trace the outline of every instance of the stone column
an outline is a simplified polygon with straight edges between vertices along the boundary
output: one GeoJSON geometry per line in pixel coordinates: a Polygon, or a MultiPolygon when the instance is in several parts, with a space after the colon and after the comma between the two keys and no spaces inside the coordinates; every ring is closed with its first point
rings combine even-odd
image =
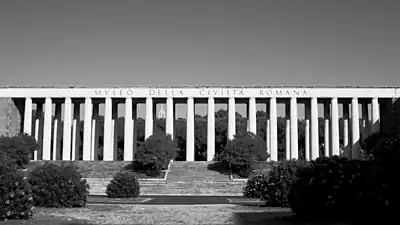
{"type": "Polygon", "coordinates": [[[116,161],[117,161],[118,155],[118,126],[119,128],[118,119],[118,103],[116,100],[113,105],[112,103],[112,133],[113,131],[111,138],[112,136],[112,143],[111,141],[112,146],[111,151],[113,151],[113,160],[116,161]]]}
{"type": "Polygon", "coordinates": [[[64,110],[64,117],[63,136],[63,155],[62,160],[71,160],[71,140],[72,112],[72,102],[70,97],[66,97],[65,99],[64,110]]]}
{"type": "MultiPolygon", "coordinates": [[[[94,153],[97,153],[95,146],[96,140],[97,139],[96,132],[96,119],[92,117],[91,126],[91,136],[90,151],[90,160],[93,161],[97,160],[97,154],[94,153]]],[[[93,106],[94,108],[94,105],[93,106]]]]}
{"type": "Polygon", "coordinates": [[[290,106],[291,112],[290,111],[291,125],[291,136],[290,134],[291,142],[291,158],[294,159],[298,159],[298,124],[297,101],[296,97],[292,97],[290,102],[290,106]]]}
{"type": "Polygon", "coordinates": [[[125,101],[125,117],[124,136],[124,161],[132,161],[133,159],[133,137],[134,139],[133,129],[132,108],[132,99],[131,97],[127,97],[125,101]]]}
{"type": "Polygon", "coordinates": [[[146,108],[145,125],[145,140],[153,134],[153,101],[151,97],[147,97],[146,100],[146,108]]]}
{"type": "Polygon", "coordinates": [[[173,139],[174,121],[174,108],[173,99],[172,97],[168,97],[166,101],[166,106],[167,110],[166,117],[166,134],[167,134],[171,135],[172,140],[173,139]]]}
{"type": "Polygon", "coordinates": [[[79,160],[80,144],[80,103],[75,103],[74,106],[74,115],[73,128],[72,153],[72,160],[79,160]]]}
{"type": "Polygon", "coordinates": [[[371,128],[372,133],[374,133],[379,132],[380,128],[380,116],[379,107],[378,98],[376,97],[375,96],[372,100],[372,130],[371,128]]]}
{"type": "Polygon", "coordinates": [[[286,155],[286,160],[290,160],[291,158],[291,152],[290,137],[291,133],[290,128],[291,123],[290,118],[290,106],[285,102],[285,111],[286,122],[285,133],[285,137],[286,155]]]}
{"type": "Polygon", "coordinates": [[[51,141],[52,113],[52,99],[49,97],[47,97],[45,101],[45,113],[44,120],[43,139],[43,147],[42,160],[50,160],[51,158],[50,152],[51,148],[51,141]]]}
{"type": "Polygon", "coordinates": [[[311,160],[314,160],[318,158],[319,156],[319,136],[318,117],[318,102],[316,97],[312,97],[311,100],[311,160]]]}
{"type": "Polygon", "coordinates": [[[250,97],[249,102],[249,131],[255,134],[257,133],[257,129],[256,112],[256,98],[254,97],[250,97]]]}
{"type": "Polygon", "coordinates": [[[28,97],[26,99],[25,97],[25,102],[24,117],[24,121],[23,132],[29,135],[33,134],[32,133],[32,98],[28,97]]]}
{"type": "Polygon", "coordinates": [[[330,108],[329,103],[325,102],[324,103],[324,119],[325,117],[324,124],[324,146],[325,152],[324,152],[326,157],[329,157],[330,155],[330,136],[329,132],[330,122],[330,108]]]}
{"type": "Polygon", "coordinates": [[[344,121],[343,132],[343,139],[344,151],[343,155],[349,159],[351,159],[351,149],[349,145],[349,105],[346,101],[346,103],[343,103],[343,117],[344,121]]]}
{"type": "Polygon", "coordinates": [[[290,137],[290,133],[291,135],[290,128],[291,123],[290,119],[286,119],[286,124],[285,131],[286,129],[285,138],[286,154],[286,160],[290,160],[291,158],[291,154],[290,137]]]}
{"type": "Polygon", "coordinates": [[[235,103],[235,99],[234,97],[230,97],[228,101],[228,136],[228,140],[233,140],[236,132],[236,120],[235,103]]]}
{"type": "Polygon", "coordinates": [[[98,160],[98,156],[99,138],[99,133],[100,129],[98,117],[99,115],[99,103],[93,103],[92,112],[92,134],[91,153],[91,160],[95,161],[98,160]]]}
{"type": "Polygon", "coordinates": [[[91,127],[92,121],[92,99],[89,97],[88,96],[85,100],[84,122],[84,127],[83,138],[84,136],[83,145],[83,158],[81,158],[85,161],[90,161],[91,159],[91,155],[92,131],[91,127]]]}
{"type": "Polygon", "coordinates": [[[193,97],[188,97],[187,104],[187,130],[186,135],[187,133],[186,142],[186,161],[194,161],[195,158],[194,153],[195,136],[194,135],[194,101],[193,97]]]}
{"type": "Polygon", "coordinates": [[[270,100],[270,125],[271,129],[270,133],[271,153],[271,161],[278,161],[278,143],[277,124],[277,109],[276,98],[274,97],[273,96],[270,100]]]}
{"type": "MultiPolygon", "coordinates": [[[[38,101],[36,109],[35,128],[35,138],[38,143],[42,142],[42,136],[41,129],[40,129],[42,117],[43,109],[43,105],[40,101],[39,103],[38,101]]],[[[41,156],[38,149],[34,151],[34,160],[39,160],[41,156]]],[[[42,152],[43,146],[43,145],[42,143],[41,150],[42,152]]]]}
{"type": "Polygon", "coordinates": [[[105,107],[104,126],[104,137],[103,156],[103,161],[113,161],[114,157],[114,151],[111,149],[112,145],[112,99],[108,97],[105,100],[105,107]]]}
{"type": "Polygon", "coordinates": [[[359,113],[358,98],[354,97],[353,99],[352,97],[352,159],[358,159],[360,156],[360,142],[359,144],[360,139],[359,120],[359,113]]]}
{"type": "Polygon", "coordinates": [[[136,151],[137,153],[137,130],[136,126],[137,116],[137,103],[135,102],[136,103],[132,103],[132,117],[133,123],[132,121],[133,129],[133,150],[132,148],[133,154],[133,159],[135,156],[136,151]]]}
{"type": "Polygon", "coordinates": [[[207,118],[208,116],[207,123],[207,161],[211,161],[214,159],[215,151],[215,104],[214,99],[213,97],[209,97],[208,100],[208,113],[207,118]]]}
{"type": "MultiPolygon", "coordinates": [[[[266,120],[266,138],[265,136],[266,140],[266,144],[267,152],[270,156],[271,154],[271,143],[270,138],[271,134],[270,136],[271,131],[270,120],[268,117],[266,120]]],[[[268,162],[269,161],[272,159],[268,158],[268,162]]]]}
{"type": "Polygon", "coordinates": [[[331,133],[332,145],[332,155],[336,155],[339,156],[340,154],[340,149],[339,130],[339,122],[338,103],[338,99],[335,97],[334,96],[331,100],[331,117],[332,123],[331,127],[332,131],[331,133]]]}
{"type": "Polygon", "coordinates": [[[61,127],[61,113],[62,107],[61,103],[56,103],[55,110],[55,115],[53,133],[53,151],[52,160],[59,160],[61,159],[60,145],[59,130],[60,125],[61,127]]]}
{"type": "Polygon", "coordinates": [[[310,161],[311,160],[310,143],[310,120],[311,112],[310,105],[307,101],[307,103],[305,103],[305,157],[306,161],[310,161]]]}
{"type": "MultiPolygon", "coordinates": [[[[271,149],[270,132],[271,131],[270,124],[270,112],[268,104],[266,104],[266,114],[265,118],[266,122],[265,138],[266,142],[267,153],[270,155],[271,155],[271,149]]],[[[267,161],[271,161],[271,158],[269,157],[267,161]]]]}
{"type": "Polygon", "coordinates": [[[363,140],[367,138],[368,137],[370,132],[369,131],[369,120],[368,111],[369,111],[368,107],[368,103],[366,102],[362,102],[362,138],[363,140]]]}

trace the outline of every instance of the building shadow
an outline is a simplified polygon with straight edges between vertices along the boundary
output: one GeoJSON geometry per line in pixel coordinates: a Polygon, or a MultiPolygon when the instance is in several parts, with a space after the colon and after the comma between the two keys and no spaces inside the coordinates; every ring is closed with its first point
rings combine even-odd
{"type": "Polygon", "coordinates": [[[224,175],[230,175],[230,172],[228,168],[227,168],[221,163],[217,161],[216,161],[214,162],[213,162],[207,165],[207,169],[211,171],[214,171],[224,175]]]}
{"type": "Polygon", "coordinates": [[[295,213],[288,211],[266,211],[264,212],[237,212],[233,214],[233,220],[235,225],[296,225],[358,225],[381,224],[376,221],[368,221],[364,220],[356,221],[338,221],[316,220],[303,220],[295,216],[295,213]]]}
{"type": "Polygon", "coordinates": [[[263,224],[270,225],[293,225],[302,224],[298,222],[300,221],[296,221],[294,213],[290,212],[236,212],[233,216],[233,220],[235,225],[259,225],[263,224]]]}

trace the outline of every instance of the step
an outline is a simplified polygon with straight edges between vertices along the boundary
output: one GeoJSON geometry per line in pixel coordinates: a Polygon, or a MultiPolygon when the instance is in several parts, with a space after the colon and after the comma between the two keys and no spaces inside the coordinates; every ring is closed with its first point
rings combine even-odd
{"type": "MultiPolygon", "coordinates": [[[[243,188],[245,183],[244,182],[220,181],[216,182],[210,181],[207,182],[193,181],[167,182],[165,181],[139,181],[142,195],[188,195],[192,194],[197,195],[222,195],[241,196],[243,188]]],[[[90,195],[105,195],[105,190],[111,179],[103,178],[87,178],[87,181],[90,187],[90,195]]]]}

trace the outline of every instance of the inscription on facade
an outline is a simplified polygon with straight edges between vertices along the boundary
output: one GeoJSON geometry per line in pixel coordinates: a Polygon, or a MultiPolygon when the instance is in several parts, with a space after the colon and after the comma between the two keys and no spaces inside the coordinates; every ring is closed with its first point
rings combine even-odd
{"type": "Polygon", "coordinates": [[[99,97],[184,97],[242,97],[271,97],[275,96],[278,97],[305,97],[309,96],[308,91],[303,89],[260,89],[248,88],[250,89],[243,88],[239,89],[231,88],[224,88],[188,89],[165,89],[159,88],[155,89],[151,88],[145,89],[133,89],[98,89],[94,90],[94,94],[99,97]]]}

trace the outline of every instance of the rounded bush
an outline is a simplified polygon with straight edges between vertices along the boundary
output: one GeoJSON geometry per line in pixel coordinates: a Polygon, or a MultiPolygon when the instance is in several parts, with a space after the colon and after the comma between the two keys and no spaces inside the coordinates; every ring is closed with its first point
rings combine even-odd
{"type": "Polygon", "coordinates": [[[260,198],[265,201],[267,206],[280,207],[289,207],[289,201],[288,199],[293,183],[295,180],[297,172],[298,171],[308,165],[308,162],[301,160],[289,160],[287,161],[283,161],[278,164],[272,168],[272,170],[268,173],[267,177],[264,181],[260,186],[262,186],[260,193],[260,198]]]}
{"type": "Polygon", "coordinates": [[[13,159],[15,164],[20,167],[29,163],[31,154],[32,154],[37,147],[37,145],[36,141],[34,137],[26,134],[19,134],[21,135],[10,137],[0,137],[0,152],[4,152],[2,153],[6,155],[11,159],[13,159]]]}
{"type": "Polygon", "coordinates": [[[32,189],[35,205],[45,207],[82,207],[86,205],[89,192],[89,186],[84,178],[83,180],[77,166],[72,164],[64,165],[59,165],[48,163],[44,163],[46,164],[38,166],[30,173],[29,182],[32,186],[32,189]]]}
{"type": "Polygon", "coordinates": [[[1,173],[0,174],[0,220],[21,219],[27,219],[31,218],[34,212],[34,204],[31,192],[31,187],[29,183],[24,179],[24,175],[19,171],[14,170],[12,165],[5,165],[8,164],[4,162],[0,162],[1,173]]]}
{"type": "Polygon", "coordinates": [[[299,171],[295,183],[293,184],[292,191],[289,198],[291,207],[297,216],[307,219],[321,219],[338,220],[355,218],[359,219],[367,216],[371,216],[381,210],[383,201],[379,201],[379,193],[384,189],[378,184],[382,184],[382,180],[378,175],[380,172],[373,169],[373,161],[365,161],[355,160],[349,161],[346,159],[336,156],[328,158],[320,158],[312,162],[311,165],[299,171]]]}
{"type": "Polygon", "coordinates": [[[229,140],[224,150],[220,152],[218,156],[218,160],[231,171],[243,177],[248,177],[252,173],[253,167],[253,163],[257,161],[265,161],[269,156],[267,152],[265,141],[260,137],[250,132],[240,132],[236,134],[233,140],[229,140]]]}
{"type": "Polygon", "coordinates": [[[243,189],[243,195],[248,198],[259,198],[261,197],[261,193],[264,187],[265,181],[267,180],[267,176],[263,174],[258,174],[247,181],[246,184],[243,189]]]}
{"type": "Polygon", "coordinates": [[[109,198],[131,198],[138,197],[140,193],[140,188],[139,183],[134,172],[125,171],[123,172],[118,172],[107,186],[106,193],[109,198]]]}
{"type": "Polygon", "coordinates": [[[176,144],[172,139],[170,135],[166,135],[165,133],[157,132],[148,138],[139,148],[135,155],[135,159],[133,163],[133,168],[137,171],[144,172],[148,175],[153,177],[158,176],[163,169],[167,169],[169,163],[171,159],[174,159],[175,155],[175,150],[176,144]]]}

